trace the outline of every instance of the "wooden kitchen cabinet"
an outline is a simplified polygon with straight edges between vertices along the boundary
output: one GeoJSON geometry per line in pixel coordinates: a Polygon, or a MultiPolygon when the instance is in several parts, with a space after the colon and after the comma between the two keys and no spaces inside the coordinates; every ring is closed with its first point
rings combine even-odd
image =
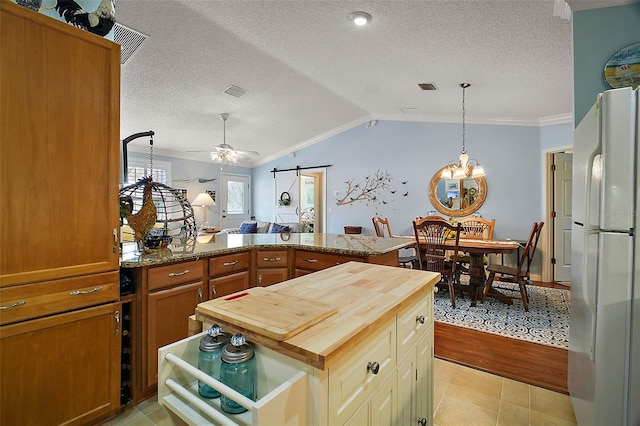
{"type": "Polygon", "coordinates": [[[0,52],[0,109],[3,115],[0,130],[0,241],[0,287],[119,270],[119,214],[117,201],[119,192],[119,123],[120,45],[10,2],[2,1],[0,22],[2,45],[0,52]]]}
{"type": "Polygon", "coordinates": [[[209,280],[209,299],[225,296],[239,291],[249,289],[249,271],[243,271],[215,278],[209,280]]]}
{"type": "Polygon", "coordinates": [[[145,321],[142,336],[146,350],[142,358],[144,393],[155,392],[155,387],[157,383],[157,352],[160,347],[184,338],[188,335],[188,317],[192,315],[198,303],[204,301],[203,266],[202,260],[149,268],[147,272],[146,310],[145,321]],[[148,288],[154,289],[158,287],[161,289],[152,291],[148,288]]]}
{"type": "Polygon", "coordinates": [[[265,287],[287,280],[289,277],[289,256],[287,250],[255,250],[256,280],[255,286],[260,286],[265,287]]]}
{"type": "Polygon", "coordinates": [[[239,291],[248,289],[250,285],[250,278],[249,265],[251,255],[249,251],[245,251],[236,253],[211,257],[208,261],[209,267],[209,299],[224,296],[239,291]]]}
{"type": "Polygon", "coordinates": [[[118,408],[120,393],[120,354],[119,303],[111,303],[98,306],[7,325],[0,327],[0,364],[2,368],[0,391],[2,397],[0,413],[0,425],[30,425],[87,424],[98,418],[104,418],[118,408]]]}
{"type": "Polygon", "coordinates": [[[295,275],[296,277],[300,276],[351,261],[357,261],[362,262],[365,260],[362,257],[339,254],[305,250],[296,250],[295,255],[295,275]]]}
{"type": "Polygon", "coordinates": [[[120,115],[120,48],[118,44],[8,1],[0,2],[0,109],[3,115],[0,130],[0,313],[0,366],[0,424],[23,425],[93,424],[106,418],[120,407],[119,316],[119,214],[118,207],[120,115]]]}

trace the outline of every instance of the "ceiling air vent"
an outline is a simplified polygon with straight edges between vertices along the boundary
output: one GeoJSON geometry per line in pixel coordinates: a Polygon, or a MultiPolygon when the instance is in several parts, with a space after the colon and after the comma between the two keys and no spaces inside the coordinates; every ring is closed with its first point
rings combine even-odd
{"type": "Polygon", "coordinates": [[[148,37],[148,36],[126,27],[120,24],[116,23],[114,29],[114,41],[121,45],[121,65],[125,63],[148,37]]]}
{"type": "Polygon", "coordinates": [[[431,83],[419,83],[418,86],[424,91],[438,90],[435,84],[436,83],[429,82],[431,83]]]}
{"type": "Polygon", "coordinates": [[[232,85],[224,89],[224,93],[238,98],[247,93],[247,91],[239,87],[232,85]]]}

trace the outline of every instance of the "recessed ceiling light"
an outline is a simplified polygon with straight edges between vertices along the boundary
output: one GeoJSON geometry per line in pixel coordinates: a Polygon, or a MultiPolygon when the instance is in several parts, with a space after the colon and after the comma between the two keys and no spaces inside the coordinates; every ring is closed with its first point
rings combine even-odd
{"type": "Polygon", "coordinates": [[[360,11],[356,11],[349,15],[349,17],[356,25],[361,26],[368,24],[371,21],[372,17],[371,15],[365,12],[360,11]]]}

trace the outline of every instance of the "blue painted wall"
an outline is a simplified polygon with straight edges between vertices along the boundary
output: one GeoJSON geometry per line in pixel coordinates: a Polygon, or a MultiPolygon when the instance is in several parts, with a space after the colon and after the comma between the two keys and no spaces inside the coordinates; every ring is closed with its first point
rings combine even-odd
{"type": "MultiPolygon", "coordinates": [[[[216,164],[209,162],[193,161],[158,155],[154,155],[154,161],[161,161],[171,163],[171,181],[166,184],[174,189],[187,189],[187,197],[190,202],[201,192],[208,190],[216,191],[216,194],[220,194],[220,172],[251,175],[251,169],[243,167],[232,166],[216,164]],[[215,181],[204,183],[198,183],[197,178],[210,179],[215,178],[215,181]],[[181,180],[189,180],[196,179],[192,182],[184,182],[181,180]]],[[[213,227],[220,227],[220,206],[208,207],[207,220],[213,227]]],[[[148,165],[149,159],[149,154],[145,154],[128,151],[128,157],[129,161],[136,160],[148,165]]],[[[193,209],[196,216],[196,223],[202,222],[202,214],[201,209],[193,209]]],[[[216,201],[220,201],[218,196],[216,201]]]]}
{"type": "MultiPolygon", "coordinates": [[[[461,124],[381,121],[374,127],[359,126],[298,151],[293,159],[286,156],[253,169],[253,205],[258,219],[272,220],[276,211],[276,198],[273,175],[269,171],[275,168],[307,167],[326,164],[332,165],[327,171],[328,208],[326,233],[342,233],[345,225],[363,226],[363,233],[373,235],[371,216],[380,215],[390,219],[394,233],[411,235],[412,231],[412,220],[433,210],[428,195],[430,181],[436,171],[449,162],[457,159],[461,149],[461,124]],[[383,190],[381,198],[388,204],[359,202],[341,206],[335,204],[334,190],[344,194],[347,180],[363,181],[365,177],[375,174],[377,170],[389,172],[393,178],[390,189],[397,190],[395,195],[383,190]]],[[[467,124],[466,137],[467,151],[483,165],[487,173],[488,196],[480,212],[483,217],[496,219],[495,238],[526,239],[532,223],[543,219],[542,198],[542,149],[572,145],[572,124],[567,124],[543,127],[467,124]]]]}
{"type": "Polygon", "coordinates": [[[605,64],[614,53],[624,47],[634,43],[640,42],[640,4],[629,5],[573,12],[574,62],[574,98],[575,124],[577,125],[595,102],[597,94],[610,88],[604,81],[603,71],[605,64]]]}

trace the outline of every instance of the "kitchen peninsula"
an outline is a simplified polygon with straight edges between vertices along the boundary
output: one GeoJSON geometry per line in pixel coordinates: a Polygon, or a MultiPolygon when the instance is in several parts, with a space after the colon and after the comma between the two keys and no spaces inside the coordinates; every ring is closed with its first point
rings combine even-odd
{"type": "Polygon", "coordinates": [[[254,287],[264,287],[340,264],[352,261],[392,266],[398,266],[398,249],[413,245],[411,238],[382,238],[363,235],[295,233],[274,234],[214,234],[201,236],[143,254],[137,253],[135,243],[123,244],[120,264],[122,276],[131,280],[135,289],[134,294],[122,297],[123,311],[131,322],[130,332],[131,380],[124,376],[123,381],[130,383],[131,402],[136,403],[153,395],[157,390],[157,348],[188,337],[188,317],[194,313],[197,305],[202,302],[254,287]]]}
{"type": "MultiPolygon", "coordinates": [[[[196,376],[197,354],[201,333],[163,347],[159,354],[160,374],[159,402],[173,411],[190,424],[271,424],[304,425],[377,424],[431,424],[433,409],[433,290],[440,274],[430,272],[353,262],[349,262],[332,268],[277,284],[266,289],[251,289],[228,298],[204,302],[198,305],[195,317],[206,329],[213,323],[220,324],[227,333],[241,332],[256,346],[258,401],[246,401],[249,411],[240,415],[227,415],[220,411],[217,400],[203,400],[198,396],[196,376]],[[275,324],[283,324],[277,319],[259,318],[260,314],[248,307],[258,301],[267,313],[270,307],[292,317],[306,314],[308,303],[325,306],[330,310],[316,321],[309,317],[306,325],[290,333],[275,324]],[[244,313],[234,318],[225,314],[233,311],[244,313]],[[278,303],[271,305],[268,298],[277,297],[278,303]]],[[[221,387],[224,394],[224,386],[211,379],[211,385],[221,387]]]]}

